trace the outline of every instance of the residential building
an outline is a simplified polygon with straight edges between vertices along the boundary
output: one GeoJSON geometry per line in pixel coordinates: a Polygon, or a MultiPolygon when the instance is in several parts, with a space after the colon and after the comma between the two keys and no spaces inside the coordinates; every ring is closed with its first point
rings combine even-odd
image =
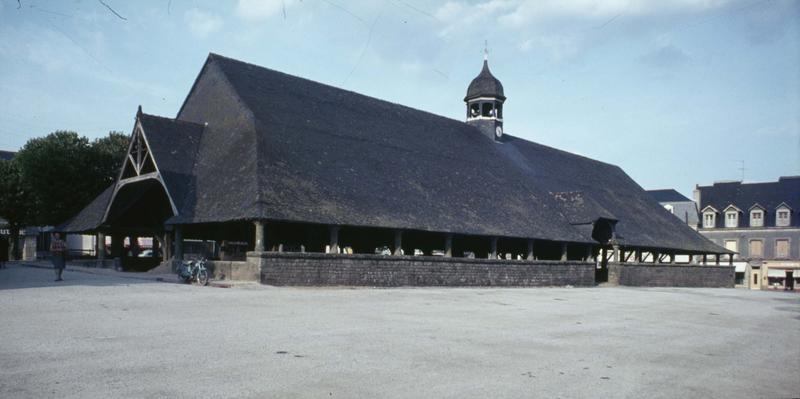
{"type": "Polygon", "coordinates": [[[699,232],[717,244],[738,253],[735,257],[737,284],[754,289],[795,289],[800,281],[800,200],[800,176],[785,176],[774,182],[755,183],[729,182],[719,182],[709,186],[695,186],[694,195],[700,211],[700,220],[699,232]]]}

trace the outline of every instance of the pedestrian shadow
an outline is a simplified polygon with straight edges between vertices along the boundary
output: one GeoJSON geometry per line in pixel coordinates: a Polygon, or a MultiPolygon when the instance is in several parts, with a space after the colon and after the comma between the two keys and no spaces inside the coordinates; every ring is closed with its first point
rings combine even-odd
{"type": "Polygon", "coordinates": [[[95,274],[88,272],[66,270],[63,275],[63,281],[55,282],[55,270],[39,267],[34,267],[18,265],[8,265],[0,270],[0,291],[8,290],[38,288],[52,288],[70,286],[87,286],[94,287],[136,285],[143,284],[162,284],[165,282],[131,276],[126,276],[99,274],[95,274]]]}

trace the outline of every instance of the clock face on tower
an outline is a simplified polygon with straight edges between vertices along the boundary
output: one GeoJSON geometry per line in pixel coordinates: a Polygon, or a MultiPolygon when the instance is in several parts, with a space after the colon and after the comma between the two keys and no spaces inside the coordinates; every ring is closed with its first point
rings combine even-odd
{"type": "Polygon", "coordinates": [[[495,130],[495,135],[498,139],[502,137],[503,133],[503,131],[502,126],[497,126],[495,130]]]}

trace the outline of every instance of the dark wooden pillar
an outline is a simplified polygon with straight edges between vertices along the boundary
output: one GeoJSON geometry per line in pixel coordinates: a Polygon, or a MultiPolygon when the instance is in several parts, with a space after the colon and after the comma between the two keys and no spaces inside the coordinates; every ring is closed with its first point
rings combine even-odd
{"type": "Polygon", "coordinates": [[[729,266],[733,266],[734,255],[733,254],[729,254],[729,266]]]}
{"type": "Polygon", "coordinates": [[[488,256],[489,259],[497,259],[497,246],[498,238],[493,236],[490,240],[490,250],[488,256]]]}
{"type": "Polygon", "coordinates": [[[163,238],[163,252],[162,261],[166,261],[172,258],[173,249],[172,248],[172,234],[165,230],[163,238]]]}
{"type": "Polygon", "coordinates": [[[655,251],[652,251],[653,259],[653,263],[660,263],[660,253],[655,251]]]}
{"type": "Polygon", "coordinates": [[[636,249],[635,252],[635,262],[637,263],[641,263],[642,261],[642,250],[640,249],[636,249]]]}
{"type": "Polygon", "coordinates": [[[160,240],[157,236],[153,236],[152,239],[152,245],[151,249],[152,251],[153,257],[156,257],[159,251],[160,245],[160,240]]]}
{"type": "Polygon", "coordinates": [[[106,256],[105,245],[105,234],[100,232],[99,231],[96,235],[96,258],[99,260],[104,260],[106,256]]]}
{"type": "Polygon", "coordinates": [[[675,262],[675,257],[676,257],[675,253],[670,253],[669,256],[669,262],[670,264],[674,264],[675,262]]]}
{"type": "Polygon", "coordinates": [[[393,253],[396,257],[397,256],[403,255],[402,242],[402,237],[403,231],[401,230],[395,230],[394,235],[394,249],[393,253]]]}
{"type": "Polygon", "coordinates": [[[445,237],[445,247],[444,251],[445,257],[452,257],[453,247],[453,234],[446,234],[445,237]]]}
{"type": "Polygon", "coordinates": [[[532,239],[528,239],[527,242],[527,254],[526,258],[529,262],[534,260],[534,240],[532,239]]]}
{"type": "Polygon", "coordinates": [[[329,242],[330,249],[330,253],[339,254],[339,234],[340,226],[330,226],[329,231],[330,235],[329,242]]]}
{"type": "Polygon", "coordinates": [[[702,254],[702,265],[707,265],[707,254],[703,253],[705,254],[702,254]]]}
{"type": "Polygon", "coordinates": [[[568,259],[568,244],[566,243],[562,243],[561,246],[561,256],[560,260],[565,263],[568,259]]]}
{"type": "Polygon", "coordinates": [[[118,234],[114,234],[116,235],[112,235],[112,247],[111,245],[112,258],[123,258],[124,242],[124,236],[118,234]]]}
{"type": "Polygon", "coordinates": [[[720,254],[716,254],[715,257],[715,263],[718,267],[720,264],[720,254]]]}
{"type": "Polygon", "coordinates": [[[179,260],[179,261],[183,260],[183,229],[181,225],[174,225],[174,250],[173,255],[174,259],[179,260]]]}

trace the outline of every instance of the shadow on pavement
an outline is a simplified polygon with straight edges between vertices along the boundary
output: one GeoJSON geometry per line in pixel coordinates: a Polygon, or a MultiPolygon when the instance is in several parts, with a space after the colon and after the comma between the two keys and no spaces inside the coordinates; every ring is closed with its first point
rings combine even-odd
{"type": "Polygon", "coordinates": [[[124,276],[117,274],[95,274],[90,272],[71,270],[67,268],[63,274],[63,281],[55,282],[55,270],[42,267],[9,264],[0,270],[0,290],[73,286],[120,286],[136,284],[160,284],[165,282],[169,283],[174,281],[159,281],[152,278],[148,279],[143,277],[139,278],[135,276],[124,276]]]}

